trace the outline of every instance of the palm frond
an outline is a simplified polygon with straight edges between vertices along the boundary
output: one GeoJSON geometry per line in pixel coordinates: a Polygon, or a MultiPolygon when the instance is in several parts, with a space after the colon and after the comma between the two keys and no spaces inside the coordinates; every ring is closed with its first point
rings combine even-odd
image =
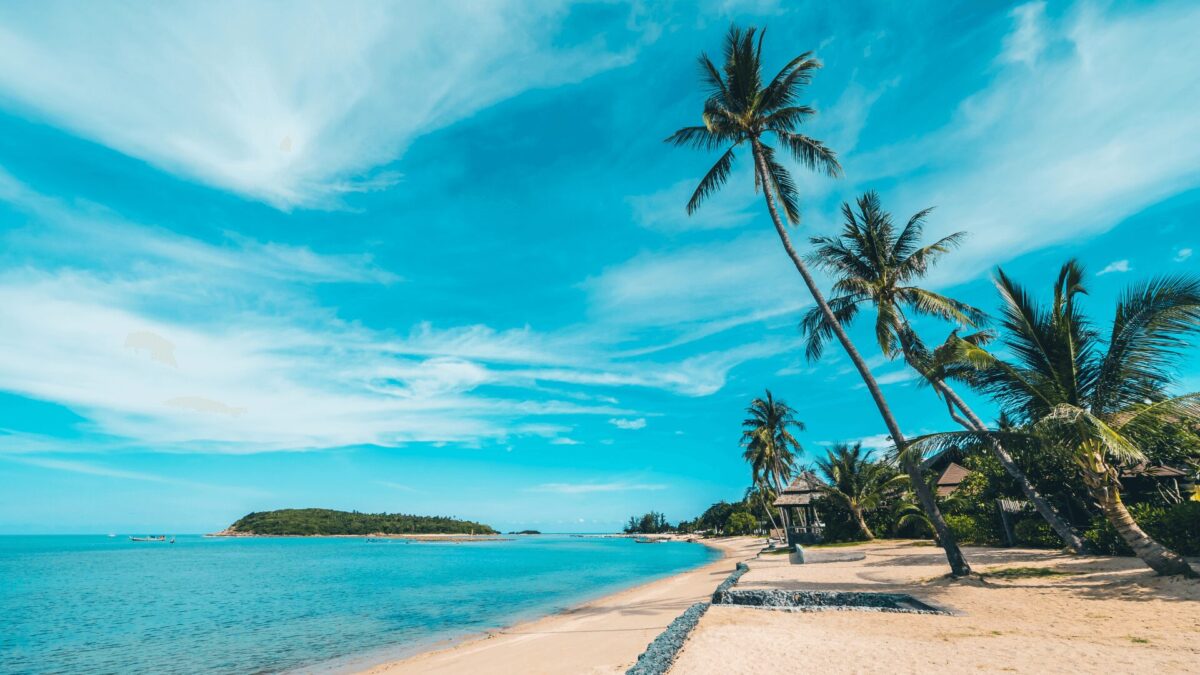
{"type": "Polygon", "coordinates": [[[735,159],[734,148],[730,147],[718,160],[700,182],[686,206],[686,212],[690,215],[694,213],[703,201],[722,186],[727,180],[730,174],[733,163],[735,159]]]}
{"type": "Polygon", "coordinates": [[[1115,411],[1159,397],[1171,381],[1174,368],[1191,343],[1188,338],[1200,331],[1200,280],[1182,275],[1155,278],[1128,288],[1119,298],[1107,350],[1098,367],[1094,391],[1091,397],[1092,405],[1100,411],[1115,411]]]}
{"type": "Polygon", "coordinates": [[[774,148],[760,143],[759,147],[763,157],[763,162],[766,166],[766,175],[759,177],[764,190],[769,190],[781,206],[790,224],[799,224],[800,216],[798,204],[798,192],[794,182],[789,173],[775,158],[774,148]]]}
{"type": "Polygon", "coordinates": [[[831,177],[839,177],[842,173],[842,168],[834,151],[826,146],[822,142],[802,134],[797,134],[781,128],[773,128],[769,130],[774,132],[784,146],[797,161],[810,170],[820,171],[831,177]]]}
{"type": "MultiPolygon", "coordinates": [[[[806,341],[806,359],[811,362],[819,360],[823,352],[824,346],[833,336],[833,326],[827,319],[820,307],[814,306],[807,311],[801,321],[800,330],[806,341]]],[[[850,296],[838,296],[827,301],[839,325],[847,325],[852,322],[859,310],[859,305],[865,298],[850,296]]]]}

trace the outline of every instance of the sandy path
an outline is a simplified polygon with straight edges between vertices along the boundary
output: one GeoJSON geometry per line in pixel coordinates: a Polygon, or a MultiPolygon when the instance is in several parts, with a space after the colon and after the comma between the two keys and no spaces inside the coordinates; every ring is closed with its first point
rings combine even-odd
{"type": "Polygon", "coordinates": [[[607,674],[624,672],[653,639],[676,617],[692,604],[709,599],[714,589],[734,568],[736,563],[756,554],[762,545],[762,538],[745,538],[713,542],[727,554],[723,559],[699,568],[605,597],[565,612],[514,626],[443,650],[426,653],[365,671],[373,675],[470,673],[474,675],[492,673],[540,675],[545,674],[607,674]]]}
{"type": "Polygon", "coordinates": [[[738,587],[903,592],[940,607],[957,611],[956,617],[854,612],[793,613],[723,606],[713,607],[703,618],[671,670],[672,675],[716,675],[804,673],[1020,672],[1200,673],[1200,582],[1159,578],[1134,559],[1075,556],[1035,550],[967,548],[963,550],[978,573],[1008,567],[1049,567],[1066,575],[1006,581],[995,578],[954,582],[940,577],[947,571],[940,549],[885,543],[829,551],[866,553],[863,560],[792,566],[781,560],[754,560],[738,587]]]}

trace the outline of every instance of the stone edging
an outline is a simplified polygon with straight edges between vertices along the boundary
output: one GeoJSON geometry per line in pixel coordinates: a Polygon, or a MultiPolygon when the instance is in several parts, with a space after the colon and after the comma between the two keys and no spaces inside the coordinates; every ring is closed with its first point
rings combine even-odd
{"type": "Polygon", "coordinates": [[[686,640],[710,605],[702,602],[693,605],[671,622],[666,629],[653,640],[631,668],[626,671],[626,675],[664,675],[670,668],[686,640]]]}

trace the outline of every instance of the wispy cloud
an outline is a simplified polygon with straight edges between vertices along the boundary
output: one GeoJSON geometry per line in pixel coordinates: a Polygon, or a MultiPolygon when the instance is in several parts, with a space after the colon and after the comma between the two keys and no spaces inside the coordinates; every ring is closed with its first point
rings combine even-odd
{"type": "Polygon", "coordinates": [[[609,423],[620,429],[629,430],[638,430],[646,427],[647,423],[645,418],[627,419],[614,418],[609,420],[609,423]]]}
{"type": "Polygon", "coordinates": [[[563,445],[570,446],[579,445],[582,443],[580,441],[566,437],[559,437],[551,440],[550,443],[554,445],[563,445]]]}
{"type": "Polygon", "coordinates": [[[1173,259],[1176,262],[1183,262],[1187,260],[1191,257],[1193,253],[1193,249],[1189,248],[1180,248],[1176,253],[1173,259]]]}
{"type": "Polygon", "coordinates": [[[545,483],[529,488],[528,492],[542,492],[564,494],[582,494],[608,492],[643,491],[656,491],[668,489],[666,484],[615,482],[607,483],[545,483]]]}
{"type": "Polygon", "coordinates": [[[399,176],[372,170],[401,154],[415,136],[452,123],[523,90],[575,81],[630,61],[638,45],[596,41],[565,47],[554,38],[568,12],[561,3],[504,1],[482,4],[452,1],[434,5],[368,4],[335,7],[317,2],[238,6],[237,20],[229,20],[229,7],[217,4],[106,7],[50,2],[34,8],[9,4],[0,11],[0,87],[8,97],[75,132],[160,167],[284,207],[326,204],[343,193],[368,190],[395,183],[399,176]]]}
{"type": "Polygon", "coordinates": [[[217,485],[187,480],[145,472],[118,469],[95,463],[54,458],[0,453],[0,460],[51,470],[107,478],[176,485],[209,490],[217,490],[259,495],[265,494],[261,491],[233,486],[217,485]]]}
{"type": "Polygon", "coordinates": [[[1125,273],[1131,271],[1130,261],[1126,259],[1123,259],[1112,262],[1107,265],[1096,274],[1099,276],[1114,273],[1125,273]]]}
{"type": "Polygon", "coordinates": [[[1006,36],[1001,58],[1006,61],[1032,65],[1045,47],[1045,39],[1043,25],[1045,18],[1045,2],[1039,0],[1015,7],[1010,13],[1015,25],[1013,31],[1006,36]]]}

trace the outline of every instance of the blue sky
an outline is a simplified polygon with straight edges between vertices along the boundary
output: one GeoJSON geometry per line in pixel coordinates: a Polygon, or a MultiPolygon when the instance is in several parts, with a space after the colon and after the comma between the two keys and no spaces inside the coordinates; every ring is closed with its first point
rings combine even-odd
{"type": "MultiPolygon", "coordinates": [[[[804,363],[795,326],[809,299],[773,235],[745,164],[695,218],[682,205],[715,157],[661,144],[674,129],[697,122],[701,101],[693,60],[702,49],[717,54],[728,24],[768,25],[765,60],[773,67],[810,48],[826,63],[808,93],[820,114],[807,131],[839,151],[847,176],[833,180],[797,172],[805,197],[799,238],[835,230],[839,203],[874,188],[897,218],[933,205],[929,237],[966,229],[971,238],[931,276],[930,285],[987,309],[996,307],[988,276],[996,265],[1041,288],[1070,255],[1089,265],[1094,313],[1103,321],[1122,286],[1153,273],[1200,271],[1200,115],[1200,8],[1194,4],[914,3],[892,6],[722,1],[674,4],[512,2],[413,4],[17,4],[0,8],[0,532],[212,531],[251,510],[305,506],[443,514],[550,531],[605,531],[652,507],[675,519],[693,516],[715,499],[737,499],[749,480],[737,443],[743,407],[767,386],[799,410],[807,458],[839,439],[883,445],[883,428],[849,364],[833,350],[818,364],[804,363]]],[[[943,407],[898,365],[879,358],[866,324],[853,329],[907,430],[947,429],[943,407]]],[[[1180,386],[1200,390],[1200,365],[1192,358],[1180,386]]],[[[948,328],[927,322],[920,327],[938,339],[948,328]]]]}

